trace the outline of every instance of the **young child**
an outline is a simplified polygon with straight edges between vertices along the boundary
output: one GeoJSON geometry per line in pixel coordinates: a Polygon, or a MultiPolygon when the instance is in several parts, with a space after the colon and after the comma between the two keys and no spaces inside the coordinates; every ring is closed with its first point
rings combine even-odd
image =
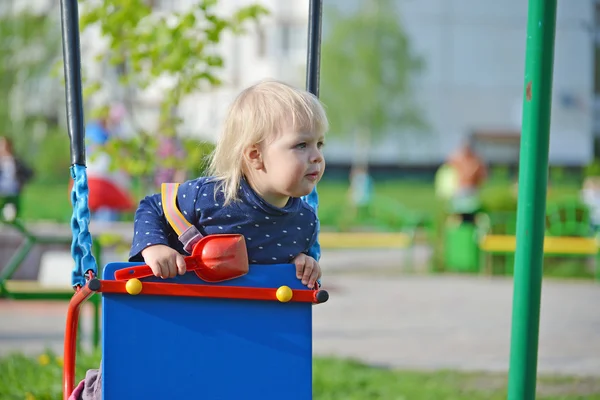
{"type": "MultiPolygon", "coordinates": [[[[277,81],[263,81],[243,91],[233,103],[226,119],[224,129],[217,143],[209,168],[209,177],[202,177],[180,184],[177,194],[177,204],[180,211],[202,236],[226,233],[240,233],[245,236],[250,264],[296,263],[298,278],[311,289],[321,273],[316,257],[310,251],[317,239],[318,225],[316,213],[301,197],[309,195],[321,177],[325,166],[322,149],[327,123],[326,115],[318,99],[312,95],[277,81]]],[[[142,199],[135,216],[131,261],[143,261],[151,267],[156,276],[167,278],[185,273],[184,253],[191,253],[191,245],[186,249],[178,236],[168,223],[163,211],[160,193],[142,199]]]]}
{"type": "MultiPolygon", "coordinates": [[[[311,194],[322,176],[325,166],[322,148],[328,123],[324,109],[317,98],[311,94],[274,80],[265,80],[245,89],[231,105],[209,166],[209,177],[202,177],[182,183],[177,189],[177,206],[181,213],[194,228],[195,237],[224,233],[240,233],[245,236],[250,264],[295,263],[298,280],[312,289],[321,275],[317,237],[319,226],[315,209],[301,198],[311,194]]],[[[169,278],[186,273],[184,259],[185,253],[191,253],[191,244],[185,234],[178,235],[166,220],[160,193],[142,199],[135,216],[133,241],[129,261],[144,261],[158,277],[169,278]]],[[[100,399],[101,377],[99,371],[88,371],[85,381],[81,382],[73,399],[100,399]]]]}

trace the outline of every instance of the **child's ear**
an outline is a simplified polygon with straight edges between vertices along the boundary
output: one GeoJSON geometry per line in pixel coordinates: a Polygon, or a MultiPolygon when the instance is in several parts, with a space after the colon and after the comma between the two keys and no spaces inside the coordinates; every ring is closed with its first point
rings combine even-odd
{"type": "Polygon", "coordinates": [[[247,148],[244,152],[244,157],[249,167],[257,170],[263,168],[263,163],[261,151],[257,145],[252,145],[247,148]]]}

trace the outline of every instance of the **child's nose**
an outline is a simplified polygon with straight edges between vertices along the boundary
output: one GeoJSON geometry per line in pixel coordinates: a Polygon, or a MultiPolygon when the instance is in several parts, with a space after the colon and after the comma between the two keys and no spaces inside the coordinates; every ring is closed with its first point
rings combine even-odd
{"type": "Polygon", "coordinates": [[[311,156],[311,161],[314,163],[321,163],[323,160],[323,155],[321,151],[319,150],[315,150],[311,156]]]}

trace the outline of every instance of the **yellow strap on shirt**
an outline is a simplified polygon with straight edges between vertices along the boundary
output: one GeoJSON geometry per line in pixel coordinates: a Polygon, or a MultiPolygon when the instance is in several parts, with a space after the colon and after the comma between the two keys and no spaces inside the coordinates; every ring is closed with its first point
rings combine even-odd
{"type": "Polygon", "coordinates": [[[188,228],[192,226],[179,210],[177,206],[177,191],[180,183],[161,183],[161,190],[162,208],[168,222],[178,235],[181,236],[188,228]]]}

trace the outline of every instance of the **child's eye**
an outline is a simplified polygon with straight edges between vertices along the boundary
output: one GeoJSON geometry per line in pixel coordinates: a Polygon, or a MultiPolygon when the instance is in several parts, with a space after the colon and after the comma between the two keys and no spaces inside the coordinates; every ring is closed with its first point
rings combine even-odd
{"type": "Polygon", "coordinates": [[[294,147],[300,149],[306,148],[306,144],[307,143],[303,142],[298,144],[294,147]]]}
{"type": "Polygon", "coordinates": [[[323,147],[324,145],[325,147],[325,143],[323,141],[319,141],[317,144],[317,146],[319,149],[323,147]]]}

